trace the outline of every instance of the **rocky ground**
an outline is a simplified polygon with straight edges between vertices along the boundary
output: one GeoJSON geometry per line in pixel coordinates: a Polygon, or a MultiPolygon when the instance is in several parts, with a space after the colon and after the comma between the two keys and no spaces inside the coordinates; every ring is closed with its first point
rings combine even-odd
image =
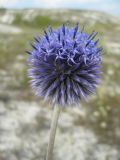
{"type": "MultiPolygon", "coordinates": [[[[4,103],[1,100],[0,105],[0,121],[1,119],[0,126],[0,159],[3,160],[44,160],[45,158],[46,150],[48,139],[49,128],[52,115],[52,110],[47,107],[42,107],[37,103],[33,102],[17,101],[9,101],[4,103]]],[[[76,125],[75,122],[76,119],[81,117],[81,119],[86,116],[86,112],[83,107],[79,107],[81,108],[68,109],[63,112],[60,117],[58,130],[56,138],[54,154],[54,159],[63,160],[63,156],[67,160],[98,160],[119,160],[120,156],[119,151],[116,146],[114,146],[102,143],[99,143],[98,138],[92,130],[87,128],[82,125],[76,125]]]]}
{"type": "Polygon", "coordinates": [[[21,29],[17,27],[9,25],[4,24],[0,24],[0,32],[8,34],[8,33],[12,33],[16,34],[17,33],[21,33],[21,29]]]}

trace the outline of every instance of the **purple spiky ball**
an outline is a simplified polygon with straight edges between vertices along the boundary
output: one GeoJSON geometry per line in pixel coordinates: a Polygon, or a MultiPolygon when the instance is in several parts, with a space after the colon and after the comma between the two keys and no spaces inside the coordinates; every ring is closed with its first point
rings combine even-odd
{"type": "Polygon", "coordinates": [[[87,99],[87,96],[91,94],[91,93],[95,93],[96,88],[99,82],[101,71],[101,59],[102,47],[98,47],[99,40],[94,40],[97,34],[97,33],[93,32],[89,34],[85,34],[84,29],[78,30],[78,22],[76,26],[69,28],[67,24],[59,27],[58,29],[54,30],[49,26],[47,31],[44,31],[44,35],[40,37],[35,37],[35,41],[32,46],[33,48],[31,52],[29,52],[29,57],[28,62],[31,68],[28,70],[28,74],[31,79],[31,85],[37,95],[46,99],[50,99],[53,104],[58,104],[62,106],[66,106],[80,103],[81,99],[87,99]]]}

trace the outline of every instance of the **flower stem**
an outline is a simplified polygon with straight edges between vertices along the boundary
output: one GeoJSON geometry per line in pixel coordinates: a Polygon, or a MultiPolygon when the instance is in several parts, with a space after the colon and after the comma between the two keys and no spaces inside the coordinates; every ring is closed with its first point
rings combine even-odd
{"type": "Polygon", "coordinates": [[[50,133],[48,145],[47,152],[46,160],[53,160],[53,157],[52,159],[53,155],[53,151],[55,138],[57,126],[60,113],[61,109],[60,107],[56,106],[54,106],[54,109],[53,116],[51,124],[50,133]]]}

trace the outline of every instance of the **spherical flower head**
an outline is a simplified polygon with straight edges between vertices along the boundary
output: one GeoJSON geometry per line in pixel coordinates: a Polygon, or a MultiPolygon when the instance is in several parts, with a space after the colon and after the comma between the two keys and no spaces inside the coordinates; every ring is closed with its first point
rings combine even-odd
{"type": "Polygon", "coordinates": [[[28,62],[31,68],[28,70],[28,74],[31,79],[31,85],[37,95],[41,97],[45,98],[45,100],[50,99],[53,104],[58,104],[62,106],[66,106],[80,103],[81,99],[87,99],[88,95],[95,92],[97,86],[99,82],[101,71],[101,55],[102,47],[98,47],[99,40],[94,40],[97,34],[97,33],[93,32],[89,34],[85,34],[84,29],[79,30],[78,27],[78,22],[75,26],[70,28],[67,24],[59,27],[58,29],[54,30],[50,27],[44,32],[43,36],[39,37],[35,37],[35,41],[32,46],[33,48],[31,52],[28,52],[30,56],[29,57],[28,62]]]}

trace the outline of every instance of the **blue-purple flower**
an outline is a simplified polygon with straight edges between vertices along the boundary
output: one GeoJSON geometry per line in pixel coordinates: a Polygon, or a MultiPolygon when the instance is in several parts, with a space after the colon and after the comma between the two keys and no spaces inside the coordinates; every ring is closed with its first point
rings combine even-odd
{"type": "Polygon", "coordinates": [[[102,47],[98,47],[99,40],[94,40],[97,34],[94,30],[91,34],[86,34],[83,29],[79,30],[77,23],[76,26],[69,28],[67,24],[59,27],[58,29],[54,30],[50,27],[44,32],[43,36],[39,37],[35,37],[35,41],[32,46],[33,48],[31,52],[28,52],[30,56],[29,55],[28,63],[30,64],[30,68],[28,74],[31,79],[31,83],[32,87],[35,91],[36,95],[43,97],[46,99],[50,99],[53,104],[58,104],[62,106],[65,106],[77,103],[78,104],[81,99],[87,99],[88,94],[94,93],[99,82],[101,71],[101,55],[102,47]]]}

